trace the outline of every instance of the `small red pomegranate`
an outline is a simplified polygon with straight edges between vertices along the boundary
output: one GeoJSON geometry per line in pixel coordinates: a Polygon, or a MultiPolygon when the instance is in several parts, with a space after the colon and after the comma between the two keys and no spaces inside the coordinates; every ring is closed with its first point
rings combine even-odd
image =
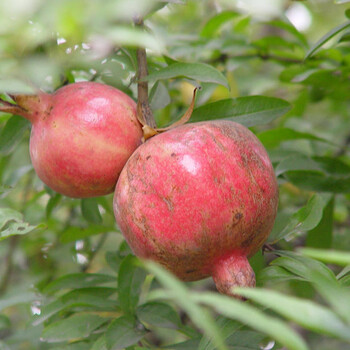
{"type": "Polygon", "coordinates": [[[43,182],[56,191],[70,197],[90,197],[103,195],[113,192],[120,172],[133,151],[141,144],[142,130],[136,116],[136,103],[128,96],[120,90],[103,84],[92,82],[79,82],[62,87],[53,94],[48,94],[43,92],[30,96],[18,95],[12,96],[17,105],[11,105],[7,103],[0,110],[10,112],[21,115],[31,121],[32,125],[30,144],[30,153],[33,165],[39,177],[43,182]]]}
{"type": "Polygon", "coordinates": [[[272,165],[265,150],[255,135],[242,125],[229,121],[212,121],[184,125],[176,128],[152,138],[138,148],[129,159],[120,175],[116,188],[114,199],[114,209],[117,222],[127,241],[136,255],[159,262],[184,281],[192,281],[212,276],[219,292],[233,296],[232,286],[255,286],[254,273],[247,260],[260,248],[270,233],[275,219],[278,202],[278,188],[272,165]]]}

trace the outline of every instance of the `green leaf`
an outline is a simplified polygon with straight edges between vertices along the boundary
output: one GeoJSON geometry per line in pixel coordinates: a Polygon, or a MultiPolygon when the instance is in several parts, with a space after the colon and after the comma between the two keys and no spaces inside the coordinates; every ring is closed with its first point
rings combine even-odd
{"type": "Polygon", "coordinates": [[[202,82],[209,82],[219,84],[229,88],[229,85],[224,75],[216,69],[210,65],[202,63],[175,63],[168,66],[150,74],[144,80],[151,81],[155,81],[164,79],[168,79],[180,77],[185,77],[196,80],[202,82]]]}
{"type": "Polygon", "coordinates": [[[239,321],[254,329],[267,335],[276,340],[290,350],[307,350],[308,347],[302,338],[285,323],[279,319],[267,315],[255,308],[249,305],[225,296],[214,293],[205,292],[203,293],[191,293],[191,301],[198,303],[202,303],[212,308],[221,314],[239,321]]]}
{"type": "Polygon", "coordinates": [[[231,11],[223,11],[211,18],[205,25],[202,30],[200,34],[203,37],[208,38],[213,37],[217,30],[225,23],[229,21],[238,16],[238,13],[231,11]]]}
{"type": "Polygon", "coordinates": [[[169,305],[164,303],[156,302],[149,302],[142,305],[137,308],[136,312],[137,316],[140,321],[153,326],[165,328],[177,328],[180,326],[181,322],[179,317],[175,310],[169,305]]]}
{"type": "Polygon", "coordinates": [[[293,252],[285,251],[274,251],[274,253],[281,256],[271,262],[271,265],[278,266],[283,268],[304,279],[305,280],[316,284],[319,280],[323,280],[327,281],[328,285],[337,285],[337,281],[335,276],[331,270],[327,266],[320,262],[316,260],[297,254],[293,252]]]}
{"type": "Polygon", "coordinates": [[[161,296],[165,299],[170,299],[177,303],[188,315],[195,324],[202,329],[207,337],[212,340],[216,347],[221,350],[226,350],[227,348],[224,344],[224,340],[220,331],[211,316],[207,312],[191,299],[190,293],[183,283],[180,282],[176,277],[159,265],[151,261],[144,262],[147,269],[156,276],[159,281],[166,289],[161,296]]]}
{"type": "Polygon", "coordinates": [[[135,320],[131,317],[123,316],[111,322],[105,334],[107,350],[120,350],[135,344],[141,339],[145,336],[146,332],[143,328],[137,326],[135,320]]]}
{"type": "Polygon", "coordinates": [[[304,155],[300,154],[296,154],[283,159],[277,166],[275,170],[276,176],[278,176],[284,173],[289,171],[300,170],[307,170],[322,171],[322,169],[320,165],[312,159],[304,155]]]}
{"type": "Polygon", "coordinates": [[[237,288],[235,292],[260,304],[271,309],[286,318],[295,322],[305,328],[323,334],[325,334],[336,337],[343,340],[350,341],[350,327],[345,325],[334,313],[325,307],[315,303],[311,300],[299,299],[295,297],[286,295],[270,290],[259,289],[237,288]]]}
{"type": "MultiPolygon", "coordinates": [[[[236,334],[237,330],[242,327],[242,325],[236,321],[227,318],[222,316],[219,316],[216,320],[216,324],[226,342],[227,344],[227,338],[231,336],[232,334],[236,334]]],[[[204,335],[201,340],[197,348],[199,350],[215,350],[215,345],[212,340],[204,335]]]]}
{"type": "Polygon", "coordinates": [[[293,235],[298,235],[313,229],[319,224],[322,218],[323,211],[329,201],[330,197],[328,196],[322,196],[315,193],[308,201],[306,205],[300,209],[294,214],[291,216],[285,228],[281,232],[276,232],[274,236],[270,235],[269,240],[271,242],[275,242],[283,238],[285,239],[293,235]]]}
{"type": "Polygon", "coordinates": [[[89,226],[85,228],[81,227],[76,227],[72,226],[68,228],[64,231],[63,232],[60,237],[60,241],[63,243],[67,243],[86,238],[91,236],[94,235],[115,231],[115,228],[111,226],[106,226],[90,224],[89,226]]]}
{"type": "Polygon", "coordinates": [[[61,346],[52,348],[49,349],[51,350],[90,350],[90,346],[89,343],[83,342],[77,342],[65,346],[61,346]]]}
{"type": "Polygon", "coordinates": [[[22,117],[18,116],[14,116],[9,119],[4,127],[1,131],[0,138],[0,155],[7,155],[11,153],[16,147],[22,139],[24,134],[30,125],[29,121],[28,121],[22,117]]]}
{"type": "Polygon", "coordinates": [[[281,99],[262,96],[247,96],[233,99],[227,99],[207,104],[195,109],[191,117],[191,122],[219,119],[228,119],[244,125],[248,127],[265,124],[269,123],[289,111],[291,107],[289,103],[281,99]]]}
{"type": "Polygon", "coordinates": [[[1,296],[0,303],[0,311],[9,307],[20,304],[29,303],[33,301],[38,299],[38,296],[34,293],[30,291],[24,291],[16,292],[13,291],[1,296]]]}
{"type": "Polygon", "coordinates": [[[284,175],[288,181],[301,188],[312,191],[321,192],[346,193],[350,193],[350,176],[331,176],[321,172],[317,171],[287,171],[284,175]]]}
{"type": "Polygon", "coordinates": [[[228,337],[227,342],[227,344],[231,346],[235,350],[261,350],[262,346],[262,342],[266,336],[260,333],[252,331],[242,330],[244,331],[236,331],[235,333],[228,337]]]}
{"type": "Polygon", "coordinates": [[[44,225],[33,226],[28,223],[23,221],[23,215],[15,210],[8,208],[0,208],[0,241],[14,235],[23,235],[33,231],[33,230],[44,227],[44,225]]]}
{"type": "Polygon", "coordinates": [[[191,350],[198,349],[198,348],[200,341],[199,339],[191,339],[186,341],[174,344],[169,345],[168,348],[170,350],[191,350]]]}
{"type": "Polygon", "coordinates": [[[54,209],[60,202],[62,198],[62,195],[58,193],[55,193],[49,200],[46,207],[46,217],[48,220],[51,216],[52,212],[54,209]]]}
{"type": "Polygon", "coordinates": [[[327,205],[323,208],[323,214],[321,219],[317,226],[307,232],[306,244],[308,247],[323,248],[330,248],[332,244],[333,234],[333,222],[334,200],[334,195],[328,201],[327,205]]]}
{"type": "Polygon", "coordinates": [[[97,198],[85,198],[81,200],[81,208],[83,217],[90,223],[95,224],[101,224],[102,222],[102,218],[98,207],[98,203],[96,199],[97,198]]]}
{"type": "Polygon", "coordinates": [[[99,327],[108,320],[97,315],[89,314],[75,314],[68,318],[52,323],[44,328],[42,335],[43,341],[52,342],[58,342],[88,337],[93,331],[99,327]]]}
{"type": "Polygon", "coordinates": [[[40,315],[39,315],[34,318],[33,325],[37,326],[59,312],[79,307],[81,309],[95,311],[109,311],[116,310],[117,302],[108,298],[113,294],[116,293],[116,288],[96,287],[88,288],[76,289],[61,296],[56,300],[42,307],[40,315]]]}
{"type": "Polygon", "coordinates": [[[306,54],[305,59],[305,60],[309,58],[322,46],[332,38],[339,33],[350,26],[350,21],[349,21],[337,26],[327,33],[313,45],[311,47],[306,54]]]}
{"type": "Polygon", "coordinates": [[[128,314],[128,313],[133,314],[138,303],[140,294],[141,288],[143,284],[146,274],[145,270],[141,268],[138,260],[134,255],[129,255],[123,259],[120,265],[118,276],[118,292],[120,305],[123,311],[128,314]]]}
{"type": "Polygon", "coordinates": [[[307,46],[307,40],[305,36],[294,27],[292,23],[286,21],[278,20],[274,20],[269,22],[268,23],[268,24],[282,29],[288,32],[294,36],[296,38],[305,46],[307,46]]]}
{"type": "Polygon", "coordinates": [[[266,148],[274,148],[280,145],[280,143],[287,141],[303,139],[314,141],[318,141],[327,143],[332,144],[331,142],[323,138],[313,135],[309,133],[301,132],[288,128],[277,128],[262,132],[257,135],[260,140],[266,148]]]}
{"type": "Polygon", "coordinates": [[[350,265],[350,254],[349,252],[324,249],[306,248],[299,248],[299,250],[302,254],[314,259],[316,259],[326,263],[339,265],[344,266],[350,265]]]}
{"type": "Polygon", "coordinates": [[[61,277],[48,284],[43,291],[45,293],[49,293],[54,292],[58,290],[65,289],[71,289],[91,287],[112,282],[116,282],[116,277],[104,274],[88,273],[76,273],[74,274],[68,274],[61,277]]]}
{"type": "Polygon", "coordinates": [[[283,268],[278,266],[269,266],[264,269],[259,273],[257,277],[257,281],[265,283],[274,283],[283,282],[291,280],[303,280],[301,277],[297,276],[283,268]]]}
{"type": "Polygon", "coordinates": [[[105,334],[104,334],[96,340],[90,350],[108,350],[107,347],[106,341],[105,334]]]}

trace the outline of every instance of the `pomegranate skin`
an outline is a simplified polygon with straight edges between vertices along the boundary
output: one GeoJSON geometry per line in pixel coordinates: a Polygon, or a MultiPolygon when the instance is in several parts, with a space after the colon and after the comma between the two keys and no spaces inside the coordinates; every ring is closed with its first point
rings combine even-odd
{"type": "Polygon", "coordinates": [[[257,252],[269,235],[275,219],[278,202],[278,188],[272,165],[264,148],[255,135],[242,125],[229,121],[211,121],[184,125],[152,138],[138,148],[129,159],[119,177],[114,196],[114,211],[117,223],[136,256],[157,261],[184,281],[192,281],[212,276],[220,293],[233,295],[232,288],[236,286],[255,286],[255,277],[247,259],[257,252]]]}
{"type": "Polygon", "coordinates": [[[51,188],[60,193],[70,197],[80,198],[104,195],[113,192],[120,172],[133,151],[141,144],[142,130],[136,116],[136,103],[128,96],[121,91],[108,85],[92,82],[81,82],[68,85],[61,88],[52,95],[41,93],[36,96],[17,96],[13,99],[28,112],[24,116],[32,122],[32,128],[30,142],[30,153],[32,162],[37,174],[42,181],[51,188]]]}

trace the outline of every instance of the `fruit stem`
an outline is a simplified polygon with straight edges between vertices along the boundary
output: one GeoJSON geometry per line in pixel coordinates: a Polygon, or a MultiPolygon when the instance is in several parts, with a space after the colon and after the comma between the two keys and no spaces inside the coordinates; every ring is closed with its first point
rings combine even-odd
{"type": "MultiPolygon", "coordinates": [[[[156,123],[154,118],[153,113],[150,107],[148,97],[148,82],[144,78],[148,75],[147,60],[146,51],[144,47],[139,47],[137,50],[138,74],[138,106],[137,106],[139,117],[141,120],[141,124],[146,125],[152,128],[156,128],[156,123]]],[[[144,28],[144,23],[142,18],[136,18],[134,22],[137,27],[144,28]]]]}
{"type": "Polygon", "coordinates": [[[247,257],[241,253],[234,252],[229,255],[227,255],[219,259],[214,263],[214,267],[212,272],[212,276],[218,291],[223,294],[237,298],[242,299],[243,298],[233,293],[233,289],[236,287],[254,287],[256,282],[255,281],[255,275],[253,270],[248,261],[247,257]]]}

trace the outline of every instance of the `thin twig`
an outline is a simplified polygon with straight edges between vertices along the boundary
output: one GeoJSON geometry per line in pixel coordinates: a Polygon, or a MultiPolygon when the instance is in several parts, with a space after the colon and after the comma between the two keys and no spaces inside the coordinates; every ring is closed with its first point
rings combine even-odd
{"type": "MultiPolygon", "coordinates": [[[[142,80],[148,75],[147,60],[146,52],[145,48],[138,47],[137,51],[138,73],[138,113],[140,113],[141,120],[143,120],[146,124],[152,128],[156,128],[156,125],[153,113],[150,107],[148,97],[148,83],[146,80],[142,80]]],[[[143,19],[137,18],[134,22],[138,27],[143,28],[144,26],[143,19]]]]}

